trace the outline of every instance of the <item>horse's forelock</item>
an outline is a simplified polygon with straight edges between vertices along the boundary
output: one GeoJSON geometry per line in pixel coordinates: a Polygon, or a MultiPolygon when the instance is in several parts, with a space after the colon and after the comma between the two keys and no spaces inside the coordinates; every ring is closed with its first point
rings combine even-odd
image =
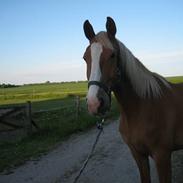
{"type": "Polygon", "coordinates": [[[101,44],[103,46],[107,48],[109,48],[113,50],[113,48],[114,50],[113,45],[108,37],[108,36],[107,32],[102,31],[100,32],[95,36],[95,40],[101,44]]]}

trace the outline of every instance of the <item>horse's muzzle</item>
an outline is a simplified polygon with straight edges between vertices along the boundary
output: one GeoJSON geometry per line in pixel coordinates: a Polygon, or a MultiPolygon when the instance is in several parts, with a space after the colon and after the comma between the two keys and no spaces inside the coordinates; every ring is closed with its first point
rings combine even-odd
{"type": "Polygon", "coordinates": [[[92,98],[88,98],[87,101],[88,110],[90,114],[97,116],[105,116],[106,114],[110,109],[111,103],[111,99],[110,95],[109,95],[101,88],[100,87],[97,94],[98,95],[92,98]]]}

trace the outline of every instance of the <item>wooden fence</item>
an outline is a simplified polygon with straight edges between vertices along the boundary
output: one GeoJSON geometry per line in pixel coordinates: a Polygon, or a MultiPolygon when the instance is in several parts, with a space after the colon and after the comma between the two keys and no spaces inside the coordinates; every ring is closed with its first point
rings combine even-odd
{"type": "MultiPolygon", "coordinates": [[[[21,139],[21,135],[23,138],[24,136],[29,135],[35,130],[39,130],[39,127],[35,122],[32,117],[33,116],[32,111],[32,106],[30,101],[28,101],[25,105],[21,105],[9,107],[0,107],[0,140],[7,140],[12,139],[16,140],[15,136],[20,136],[19,138],[21,139]],[[18,134],[16,133],[18,130],[18,134]]],[[[69,106],[64,106],[63,109],[73,107],[75,107],[76,111],[75,116],[76,114],[76,118],[78,118],[81,111],[81,106],[80,97],[78,96],[76,96],[74,102],[74,104],[69,106]]],[[[41,113],[53,111],[58,110],[63,108],[58,107],[60,108],[54,108],[47,110],[42,110],[34,112],[35,113],[41,113]]]]}
{"type": "Polygon", "coordinates": [[[19,136],[23,136],[31,134],[33,131],[33,129],[37,129],[39,128],[37,124],[33,121],[32,117],[31,102],[27,102],[26,105],[13,106],[9,107],[0,107],[0,140],[7,140],[16,138],[17,135],[15,134],[24,134],[19,136]]]}

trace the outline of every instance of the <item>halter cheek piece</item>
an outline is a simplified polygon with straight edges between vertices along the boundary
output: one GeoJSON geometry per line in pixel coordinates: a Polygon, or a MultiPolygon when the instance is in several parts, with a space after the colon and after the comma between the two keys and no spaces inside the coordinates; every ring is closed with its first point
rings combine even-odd
{"type": "Polygon", "coordinates": [[[111,91],[104,83],[97,81],[89,81],[88,84],[88,89],[91,85],[95,85],[98,86],[98,87],[103,89],[108,96],[111,102],[111,91]]]}

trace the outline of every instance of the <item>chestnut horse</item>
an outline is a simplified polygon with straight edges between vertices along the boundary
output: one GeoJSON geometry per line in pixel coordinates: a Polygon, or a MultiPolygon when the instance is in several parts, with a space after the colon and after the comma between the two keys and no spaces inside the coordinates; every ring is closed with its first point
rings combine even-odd
{"type": "Polygon", "coordinates": [[[115,36],[116,32],[116,26],[114,20],[107,16],[106,28],[106,32],[95,33],[92,26],[87,19],[84,23],[84,31],[85,35],[89,40],[89,45],[84,54],[84,60],[86,61],[87,67],[88,88],[87,101],[88,111],[93,115],[105,115],[110,108],[111,102],[111,92],[113,92],[119,104],[121,116],[119,130],[124,140],[128,145],[139,169],[142,183],[150,183],[151,181],[150,175],[149,156],[153,158],[155,162],[159,178],[160,183],[171,183],[171,152],[183,148],[183,84],[173,84],[168,82],[161,76],[148,70],[115,36]]]}

